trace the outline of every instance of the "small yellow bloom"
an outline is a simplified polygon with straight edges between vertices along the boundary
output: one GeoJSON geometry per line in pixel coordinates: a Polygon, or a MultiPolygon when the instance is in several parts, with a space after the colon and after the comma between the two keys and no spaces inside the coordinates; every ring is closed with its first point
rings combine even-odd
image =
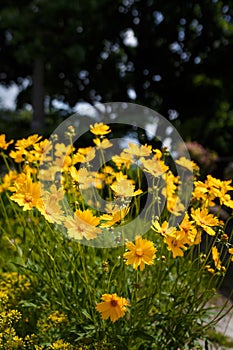
{"type": "Polygon", "coordinates": [[[93,125],[90,125],[90,130],[93,134],[98,135],[105,135],[111,132],[111,130],[109,126],[105,124],[101,123],[95,123],[93,127],[93,125]]]}
{"type": "Polygon", "coordinates": [[[196,244],[197,238],[197,230],[195,226],[193,224],[194,222],[190,220],[188,214],[186,213],[180,225],[180,230],[183,231],[187,240],[187,242],[190,246],[194,244],[196,244]]]}
{"type": "Polygon", "coordinates": [[[216,246],[212,247],[212,257],[216,268],[219,270],[221,269],[221,263],[219,254],[218,250],[216,246]]]}
{"type": "Polygon", "coordinates": [[[228,251],[230,255],[231,253],[231,260],[233,263],[233,248],[229,248],[228,251]]]}
{"type": "Polygon", "coordinates": [[[168,222],[166,221],[163,222],[161,226],[158,221],[153,221],[152,223],[152,227],[151,227],[155,232],[160,234],[164,237],[165,237],[172,234],[176,232],[176,228],[171,226],[172,227],[168,227],[168,222]]]}
{"type": "Polygon", "coordinates": [[[104,214],[99,218],[104,221],[100,226],[104,228],[113,226],[114,224],[119,223],[124,220],[124,218],[127,214],[129,212],[129,208],[124,208],[121,210],[112,212],[111,214],[104,214]]]}
{"type": "Polygon", "coordinates": [[[209,235],[214,236],[216,233],[213,229],[212,227],[217,226],[219,223],[218,218],[213,215],[208,213],[208,209],[206,208],[203,209],[199,208],[195,210],[192,210],[192,217],[196,223],[196,225],[202,227],[209,235]]]}
{"type": "Polygon", "coordinates": [[[135,185],[133,185],[131,180],[126,179],[122,179],[110,186],[112,190],[116,193],[117,196],[126,197],[130,197],[138,195],[142,193],[142,190],[140,190],[134,191],[135,187],[135,185]]]}
{"type": "Polygon", "coordinates": [[[42,136],[37,135],[39,134],[35,134],[30,136],[26,139],[24,138],[16,141],[15,146],[16,149],[19,150],[28,148],[33,146],[39,141],[42,139],[42,136]]]}
{"type": "MultiPolygon", "coordinates": [[[[37,182],[33,183],[30,177],[26,175],[24,177],[25,182],[18,182],[17,184],[17,179],[13,188],[10,189],[14,192],[15,192],[11,197],[12,200],[16,202],[21,206],[22,206],[24,211],[29,210],[30,210],[34,207],[41,208],[42,206],[42,201],[40,195],[40,184],[37,182]]],[[[21,175],[21,180],[19,181],[22,181],[22,177],[21,175]]]]}
{"type": "Polygon", "coordinates": [[[7,150],[8,146],[14,142],[15,141],[11,140],[7,143],[5,138],[5,134],[1,134],[0,137],[0,149],[7,150]]]}
{"type": "Polygon", "coordinates": [[[60,224],[62,219],[63,213],[61,206],[59,204],[58,199],[49,192],[46,192],[42,198],[42,202],[43,202],[42,206],[38,208],[38,209],[48,222],[60,224]]]}
{"type": "Polygon", "coordinates": [[[113,322],[113,323],[119,319],[119,318],[123,317],[127,310],[126,308],[129,304],[127,300],[126,299],[122,297],[118,297],[116,293],[112,294],[103,294],[101,298],[103,302],[98,303],[96,307],[97,311],[101,313],[102,319],[106,320],[106,319],[110,318],[111,322],[113,322]]]}
{"type": "Polygon", "coordinates": [[[116,155],[112,156],[112,160],[116,165],[119,170],[122,167],[126,167],[124,168],[129,169],[131,163],[133,163],[133,161],[131,155],[124,152],[121,152],[120,155],[116,155]]]}
{"type": "Polygon", "coordinates": [[[173,256],[173,258],[176,258],[178,256],[182,256],[184,255],[184,251],[182,251],[187,249],[187,246],[186,248],[185,244],[187,240],[183,231],[178,231],[175,233],[173,233],[167,236],[164,240],[167,245],[167,249],[172,252],[173,256]]]}
{"type": "Polygon", "coordinates": [[[96,148],[90,147],[86,148],[80,148],[77,153],[76,152],[73,156],[73,164],[80,163],[87,163],[94,159],[96,154],[95,149],[96,148]]]}
{"type": "Polygon", "coordinates": [[[139,147],[138,145],[133,143],[129,143],[128,146],[128,148],[126,148],[123,150],[124,152],[132,155],[138,157],[145,157],[150,156],[150,155],[152,151],[152,146],[148,145],[142,145],[139,147]]]}
{"type": "Polygon", "coordinates": [[[74,217],[68,217],[65,222],[64,224],[67,229],[68,233],[68,236],[80,240],[84,238],[88,240],[92,239],[97,237],[97,234],[99,234],[102,232],[100,228],[96,227],[100,224],[100,219],[93,215],[92,210],[88,209],[84,211],[78,210],[74,213],[74,217]]]}
{"type": "Polygon", "coordinates": [[[195,162],[184,157],[183,157],[179,158],[179,159],[175,161],[175,163],[189,170],[190,171],[194,171],[192,170],[199,171],[199,168],[195,162]]]}
{"type": "Polygon", "coordinates": [[[7,173],[6,173],[0,181],[0,193],[5,191],[9,189],[12,185],[16,179],[17,177],[17,172],[13,170],[13,171],[11,170],[7,173]]]}
{"type": "Polygon", "coordinates": [[[13,149],[9,154],[9,155],[16,163],[20,163],[24,161],[26,157],[26,153],[24,149],[20,149],[22,150],[13,151],[13,149]]]}
{"type": "Polygon", "coordinates": [[[154,155],[153,159],[146,159],[142,157],[140,160],[142,163],[145,169],[145,171],[149,173],[155,177],[161,176],[162,175],[169,169],[167,165],[166,166],[163,160],[158,160],[154,155]]]}
{"type": "Polygon", "coordinates": [[[126,247],[129,251],[125,253],[124,254],[123,256],[126,260],[126,265],[134,264],[133,265],[133,269],[137,269],[139,266],[141,271],[143,271],[145,267],[145,264],[150,265],[152,265],[155,258],[155,254],[157,250],[154,246],[153,242],[150,241],[146,239],[142,239],[142,237],[141,236],[137,236],[135,242],[135,244],[131,242],[126,243],[126,247]]]}
{"type": "Polygon", "coordinates": [[[171,196],[168,196],[167,199],[167,209],[176,216],[178,216],[182,214],[185,209],[185,206],[181,202],[179,197],[175,195],[171,196]]]}
{"type": "Polygon", "coordinates": [[[111,147],[112,145],[112,143],[107,139],[106,138],[102,140],[99,138],[94,139],[93,141],[97,147],[97,149],[106,149],[111,147]]]}

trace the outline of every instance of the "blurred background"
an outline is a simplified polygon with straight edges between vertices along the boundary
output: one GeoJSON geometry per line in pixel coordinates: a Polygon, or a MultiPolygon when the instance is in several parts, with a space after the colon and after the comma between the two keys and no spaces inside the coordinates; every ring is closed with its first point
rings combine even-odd
{"type": "Polygon", "coordinates": [[[58,0],[54,1],[40,0],[1,0],[0,5],[0,133],[6,133],[9,137],[18,138],[37,131],[47,137],[61,121],[87,104],[94,104],[116,101],[126,101],[144,105],[157,111],[173,123],[183,138],[187,142],[192,155],[202,167],[222,178],[232,177],[233,91],[233,1],[205,0],[192,1],[132,0],[58,0]]]}

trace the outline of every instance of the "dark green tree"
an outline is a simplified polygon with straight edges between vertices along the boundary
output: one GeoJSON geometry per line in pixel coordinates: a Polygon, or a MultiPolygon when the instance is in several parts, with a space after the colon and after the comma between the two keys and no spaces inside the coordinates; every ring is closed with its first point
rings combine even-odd
{"type": "Polygon", "coordinates": [[[131,101],[151,107],[173,121],[182,134],[220,151],[222,153],[230,155],[231,136],[233,124],[233,104],[232,100],[233,86],[233,72],[231,68],[231,59],[233,52],[233,1],[208,0],[196,1],[190,0],[183,2],[176,0],[165,2],[161,0],[127,0],[111,1],[107,0],[71,1],[60,0],[56,1],[36,0],[2,0],[0,6],[1,51],[0,58],[1,70],[0,79],[2,83],[8,84],[12,81],[22,85],[26,77],[29,82],[28,88],[22,90],[18,98],[19,106],[26,102],[33,104],[34,114],[33,127],[43,127],[44,95],[50,102],[57,99],[68,104],[71,108],[79,101],[85,101],[90,103],[116,101],[131,101]],[[126,37],[131,33],[133,40],[129,41],[126,37]],[[32,89],[32,94],[27,93],[32,89]]]}

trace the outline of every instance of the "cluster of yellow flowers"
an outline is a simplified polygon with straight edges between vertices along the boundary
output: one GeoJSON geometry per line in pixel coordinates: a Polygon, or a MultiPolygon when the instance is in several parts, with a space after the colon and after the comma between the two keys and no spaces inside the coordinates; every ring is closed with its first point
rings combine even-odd
{"type": "MultiPolygon", "coordinates": [[[[157,200],[160,195],[166,202],[166,208],[169,215],[182,216],[178,227],[169,225],[167,218],[163,215],[159,218],[151,218],[151,228],[164,243],[173,258],[182,257],[189,248],[201,242],[203,232],[210,236],[217,237],[226,244],[229,253],[233,255],[233,249],[224,231],[224,223],[210,211],[217,204],[233,209],[233,201],[229,193],[233,188],[230,181],[221,181],[209,175],[205,181],[198,181],[195,175],[194,188],[191,200],[191,206],[186,212],[184,205],[177,194],[181,179],[173,173],[166,162],[166,151],[153,148],[149,145],[139,146],[131,142],[119,155],[113,155],[110,162],[106,163],[97,171],[93,171],[90,164],[99,151],[104,160],[104,150],[113,146],[106,137],[111,131],[109,126],[102,123],[97,123],[90,126],[90,132],[95,135],[93,142],[95,146],[77,149],[71,144],[66,145],[62,143],[43,140],[38,134],[15,142],[14,149],[7,154],[8,147],[13,144],[13,140],[6,141],[5,135],[0,135],[0,150],[7,167],[8,171],[3,177],[0,184],[0,192],[9,191],[11,199],[26,211],[36,208],[49,223],[61,224],[66,228],[68,237],[78,240],[92,240],[99,236],[104,228],[111,228],[130,220],[130,198],[138,198],[139,202],[144,193],[141,183],[141,178],[135,178],[135,170],[129,177],[130,171],[136,163],[144,172],[153,179],[154,187],[146,191],[157,191],[157,200]],[[106,214],[91,209],[92,201],[84,204],[82,198],[83,191],[92,191],[93,188],[106,194],[106,214]],[[73,209],[73,213],[65,213],[64,198],[68,198],[70,204],[73,209]],[[9,160],[18,164],[20,171],[12,170],[9,160]],[[158,191],[159,178],[164,181],[165,187],[158,191]],[[114,206],[110,204],[114,198],[114,206]],[[40,166],[42,160],[43,166],[40,166]]],[[[132,265],[132,269],[143,271],[146,265],[153,265],[156,258],[156,254],[160,254],[159,247],[155,247],[153,240],[143,239],[139,233],[134,242],[126,242],[127,251],[122,255],[126,265],[132,265]]],[[[102,294],[102,302],[98,303],[96,307],[104,320],[109,318],[113,323],[124,315],[129,305],[128,300],[115,294],[102,294]]],[[[221,255],[216,244],[212,248],[213,267],[206,264],[208,272],[225,271],[221,263],[221,255]]],[[[182,157],[174,162],[194,174],[198,173],[198,166],[192,161],[182,157]]],[[[75,130],[70,127],[67,133],[71,140],[75,130]]]]}

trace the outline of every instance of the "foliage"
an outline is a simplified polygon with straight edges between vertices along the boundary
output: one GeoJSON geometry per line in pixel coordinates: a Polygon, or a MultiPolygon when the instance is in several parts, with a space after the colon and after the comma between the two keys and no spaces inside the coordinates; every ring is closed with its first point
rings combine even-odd
{"type": "Polygon", "coordinates": [[[232,259],[233,250],[231,242],[232,233],[228,236],[225,231],[226,226],[212,210],[215,205],[233,207],[233,202],[229,194],[232,189],[231,181],[221,181],[209,175],[204,181],[198,181],[198,167],[194,162],[180,157],[175,164],[182,169],[182,178],[172,171],[170,156],[167,150],[152,149],[150,145],[139,146],[131,143],[119,154],[113,154],[111,160],[105,162],[105,151],[113,146],[107,136],[112,134],[109,126],[100,123],[90,126],[91,144],[87,147],[73,147],[75,129],[71,126],[65,133],[66,144],[55,137],[51,140],[44,140],[37,134],[15,142],[6,139],[6,135],[0,135],[1,155],[5,164],[5,173],[2,177],[0,188],[1,196],[1,290],[10,296],[0,311],[5,323],[10,325],[10,332],[4,325],[2,332],[7,342],[17,336],[22,345],[29,339],[32,345],[24,345],[29,349],[157,349],[197,349],[201,338],[208,340],[208,331],[221,317],[221,310],[214,314],[208,302],[219,287],[232,259]],[[179,187],[182,182],[188,182],[194,172],[194,189],[188,210],[179,196],[179,187]],[[137,221],[137,225],[130,234],[126,228],[141,212],[145,196],[150,196],[150,204],[146,209],[146,220],[137,221]],[[105,212],[98,206],[97,193],[105,200],[105,212]],[[92,161],[101,158],[101,165],[96,172],[92,167],[92,161]],[[148,232],[141,237],[145,224],[149,224],[148,232]],[[145,183],[143,173],[147,173],[151,183],[145,183]],[[174,218],[181,216],[179,226],[175,225],[174,218]],[[18,315],[16,319],[11,316],[13,311],[18,315]]]}
{"type": "Polygon", "coordinates": [[[117,101],[134,101],[152,108],[175,122],[183,137],[189,137],[214,150],[221,154],[231,156],[231,131],[233,123],[232,104],[233,81],[231,63],[233,45],[232,8],[230,1],[195,1],[189,0],[182,4],[177,0],[167,3],[163,1],[125,0],[118,1],[96,0],[73,2],[62,0],[52,3],[41,0],[9,1],[2,0],[0,7],[1,49],[0,62],[1,69],[0,82],[8,85],[15,81],[20,87],[20,93],[18,97],[18,107],[22,108],[27,103],[32,104],[31,89],[43,74],[42,87],[46,96],[46,113],[51,111],[54,99],[67,103],[70,109],[79,101],[91,103],[117,101]],[[36,59],[41,59],[43,73],[36,77],[33,67],[36,59]],[[130,33],[134,40],[126,40],[130,33]]]}

